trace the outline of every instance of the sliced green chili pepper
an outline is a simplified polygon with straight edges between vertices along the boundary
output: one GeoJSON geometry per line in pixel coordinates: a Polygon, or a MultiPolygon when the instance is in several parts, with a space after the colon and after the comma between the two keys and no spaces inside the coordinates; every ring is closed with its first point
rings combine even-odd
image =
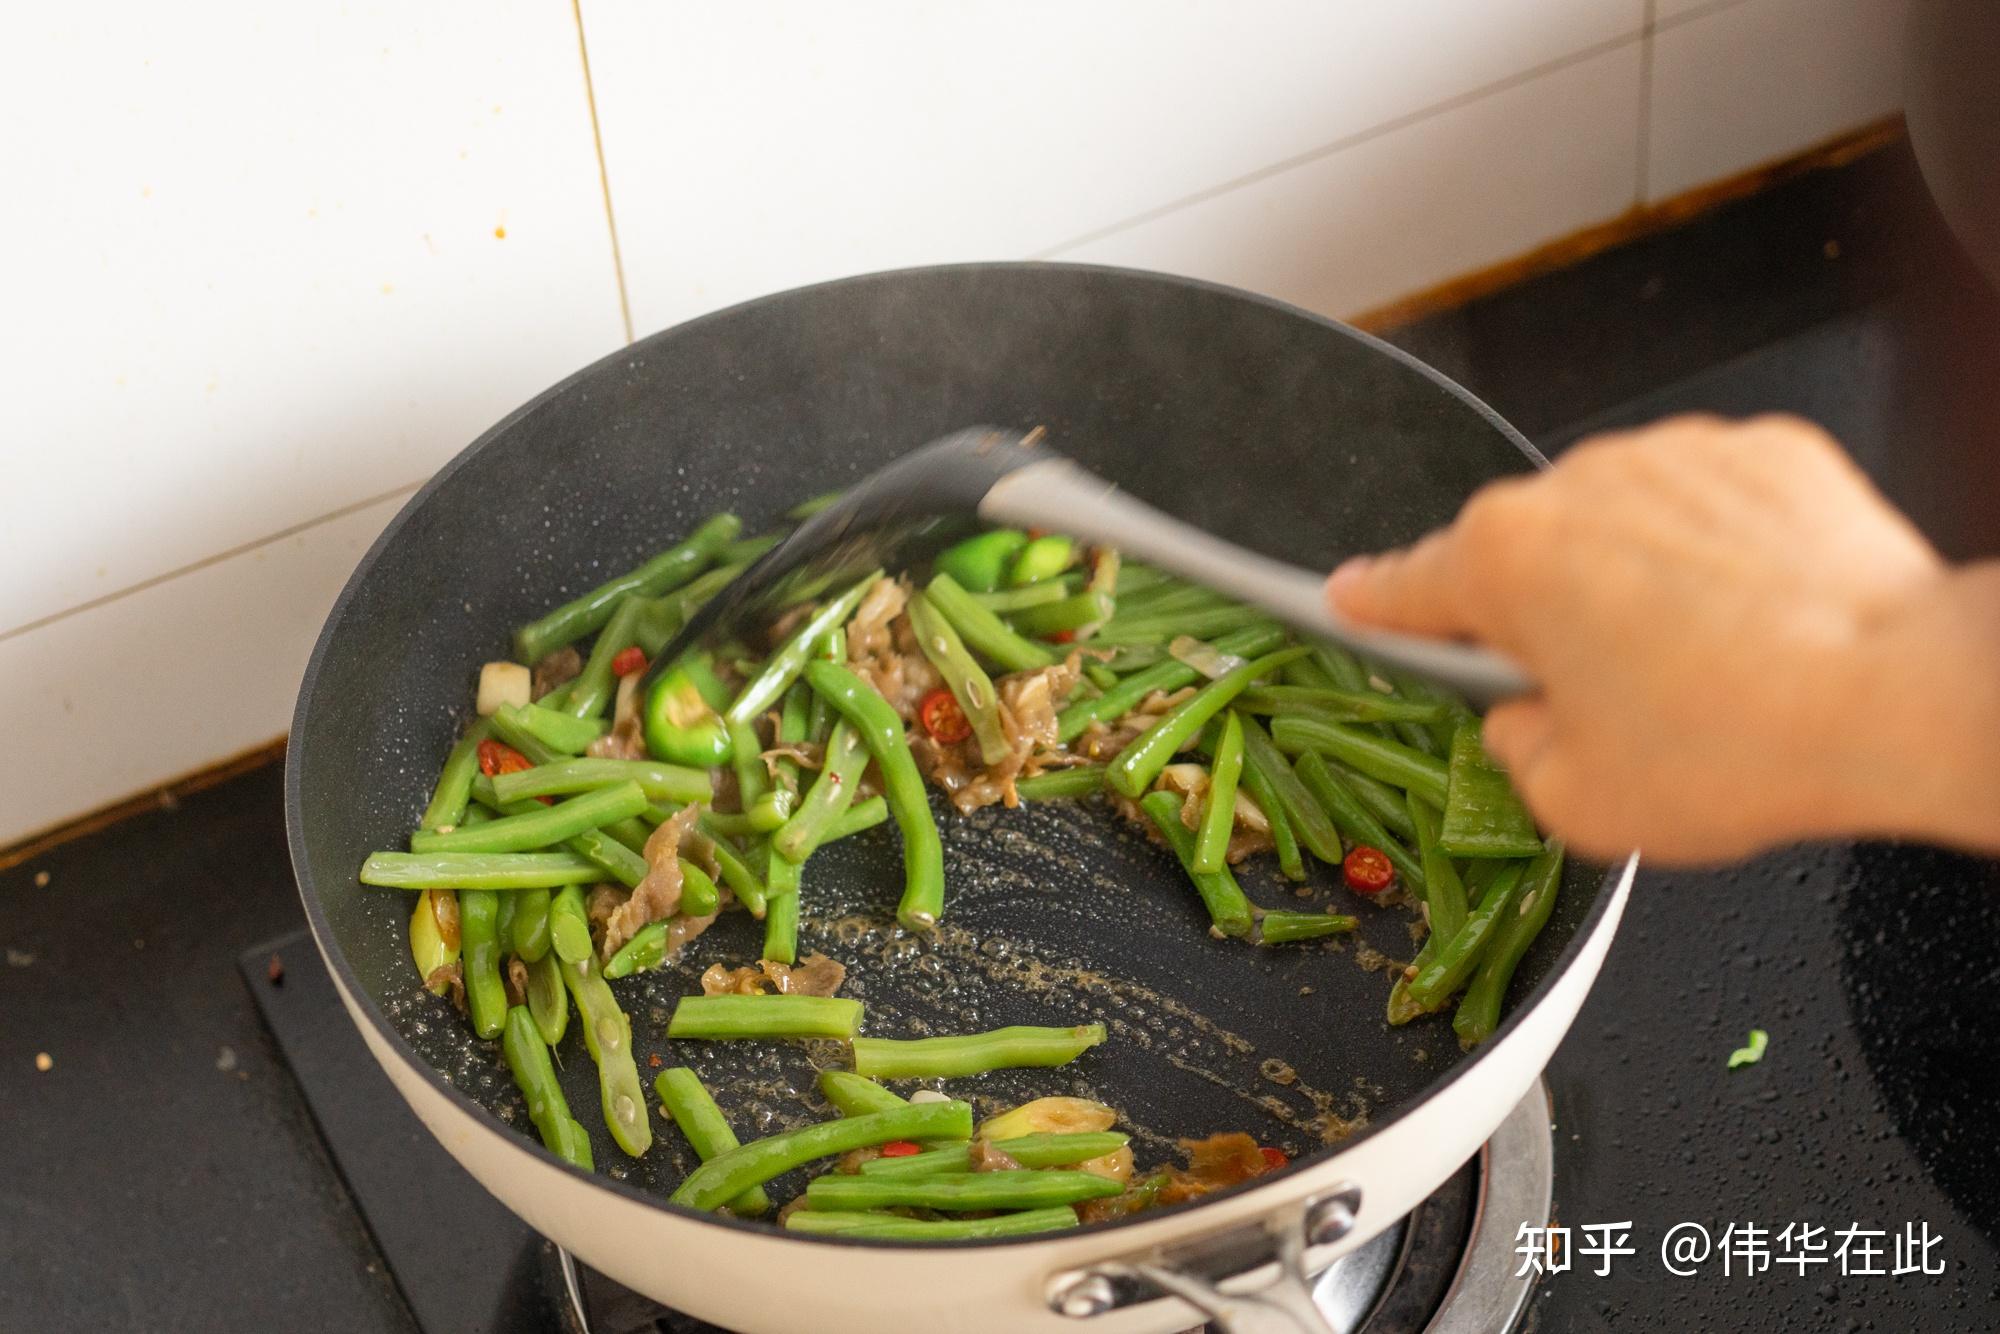
{"type": "Polygon", "coordinates": [[[1000,587],[1016,555],[1029,542],[1025,534],[1012,529],[998,529],[970,537],[947,549],[935,559],[934,569],[951,577],[964,588],[975,592],[989,593],[1000,587]]]}

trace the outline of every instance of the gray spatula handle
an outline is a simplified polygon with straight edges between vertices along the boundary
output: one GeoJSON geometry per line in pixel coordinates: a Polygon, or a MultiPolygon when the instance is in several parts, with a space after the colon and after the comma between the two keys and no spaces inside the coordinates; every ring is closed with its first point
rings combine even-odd
{"type": "Polygon", "coordinates": [[[1323,594],[1324,576],[1247,551],[1148,506],[1064,458],[1050,457],[1013,470],[990,488],[977,509],[988,522],[1017,527],[1042,527],[1106,545],[1265,609],[1303,631],[1330,639],[1366,656],[1451,686],[1480,706],[1533,691],[1533,683],[1517,665],[1504,656],[1477,647],[1359,628],[1329,612],[1323,594]]]}

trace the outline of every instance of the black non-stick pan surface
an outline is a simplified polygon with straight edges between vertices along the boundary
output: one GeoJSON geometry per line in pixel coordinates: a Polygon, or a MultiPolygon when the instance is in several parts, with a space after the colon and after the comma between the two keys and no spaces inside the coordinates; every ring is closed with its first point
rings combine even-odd
{"type": "MultiPolygon", "coordinates": [[[[1063,265],[1001,264],[891,272],[764,298],[655,335],[586,369],[495,426],[415,497],[363,561],[338,603],[309,667],[292,733],[287,792],[294,857],[305,900],[341,978],[397,1043],[461,1094],[531,1135],[496,1044],[477,1041],[452,1006],[420,990],[407,949],[408,895],[358,886],[354,873],[370,849],[403,847],[445,753],[467,721],[479,664],[506,655],[513,626],[633,565],[721,509],[760,532],[793,503],[856,478],[938,434],[974,422],[1047,427],[1052,444],[1148,501],[1254,549],[1310,566],[1410,539],[1449,519],[1478,484],[1537,462],[1524,440],[1464,392],[1390,348],[1344,327],[1244,293],[1158,275],[1063,265]]],[[[911,937],[892,922],[903,874],[893,824],[823,850],[806,866],[801,946],[844,961],[872,1035],[915,1036],[1018,1023],[1106,1022],[1111,1040],[1068,1067],[952,1081],[983,1112],[1047,1093],[1085,1094],[1116,1105],[1133,1131],[1140,1162],[1175,1161],[1173,1139],[1238,1129],[1303,1156],[1381,1123],[1446,1082],[1464,1060],[1445,1014],[1394,1030],[1385,1024],[1386,960],[1411,957],[1410,911],[1362,903],[1321,866],[1303,896],[1264,859],[1240,872],[1249,895],[1264,907],[1339,907],[1364,919],[1354,940],[1267,950],[1210,937],[1201,903],[1172,859],[1096,803],[955,814],[933,794],[944,836],[949,897],[936,938],[911,937]]],[[[829,1113],[811,1090],[814,1065],[839,1062],[839,1048],[666,1041],[665,1018],[709,962],[755,960],[762,927],[735,912],[695,943],[681,965],[616,986],[633,1021],[642,1077],[661,1065],[692,1064],[746,1138],[829,1113]]],[[[591,1132],[600,1172],[664,1196],[692,1166],[691,1153],[664,1119],[644,1161],[626,1159],[604,1132],[594,1072],[575,1023],[558,1052],[570,1106],[591,1132]]],[[[1578,866],[1515,981],[1509,1012],[1533,1002],[1595,906],[1602,872],[1578,866]]]]}

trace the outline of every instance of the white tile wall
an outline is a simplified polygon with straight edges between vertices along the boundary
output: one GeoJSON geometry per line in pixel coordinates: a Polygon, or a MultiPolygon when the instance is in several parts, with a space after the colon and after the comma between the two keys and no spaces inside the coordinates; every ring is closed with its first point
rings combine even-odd
{"type": "Polygon", "coordinates": [[[1900,105],[1903,65],[1902,50],[1908,12],[1907,0],[1748,0],[1659,31],[1655,36],[1648,197],[1655,200],[1789,156],[1800,149],[1893,113],[1900,105]]]}
{"type": "MultiPolygon", "coordinates": [[[[622,338],[619,300],[574,16],[562,3],[218,3],[180,8],[105,0],[11,15],[0,56],[0,240],[13,260],[0,336],[11,409],[0,447],[0,679],[17,705],[10,752],[46,759],[35,787],[0,790],[0,844],[256,744],[282,731],[312,635],[352,563],[416,483],[495,417],[622,338]]],[[[1168,268],[1259,289],[1338,315],[1396,298],[1623,212],[1642,190],[1664,196],[1807,146],[1893,109],[1903,0],[1411,0],[1391,5],[1272,0],[1250,9],[1178,1],[712,6],[582,0],[630,301],[641,333],[750,295],[855,271],[940,260],[1048,255],[1168,268]]]]}

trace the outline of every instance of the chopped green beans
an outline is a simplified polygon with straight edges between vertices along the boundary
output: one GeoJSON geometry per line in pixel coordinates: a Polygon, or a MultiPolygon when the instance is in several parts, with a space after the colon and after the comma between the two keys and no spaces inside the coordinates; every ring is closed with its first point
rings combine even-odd
{"type": "Polygon", "coordinates": [[[1260,918],[1260,942],[1266,944],[1276,944],[1315,939],[1354,931],[1358,925],[1358,918],[1348,915],[1294,911],[1266,911],[1260,918]]]}
{"type": "Polygon", "coordinates": [[[915,1219],[888,1212],[795,1210],[784,1217],[786,1230],[873,1240],[921,1241],[978,1240],[1059,1230],[1077,1226],[1078,1218],[1072,1206],[1056,1206],[1001,1214],[981,1218],[915,1219]]]}
{"type": "Polygon", "coordinates": [[[1148,794],[1139,802],[1173,850],[1206,906],[1216,933],[1225,936],[1246,936],[1253,925],[1252,906],[1228,868],[1213,872],[1196,872],[1192,866],[1196,835],[1181,821],[1182,799],[1177,793],[1162,791],[1148,794]]]}
{"type": "Polygon", "coordinates": [[[1106,1039],[1102,1023],[1064,1028],[1024,1026],[1007,1027],[976,1034],[919,1039],[855,1038],[852,1042],[856,1074],[873,1078],[952,1078],[1006,1068],[1061,1066],[1106,1039]]]}
{"type": "MultiPolygon", "coordinates": [[[[1154,690],[1169,693],[1195,683],[1200,677],[1194,668],[1170,658],[1142,668],[1096,698],[1070,703],[1058,713],[1058,738],[1066,743],[1083,733],[1094,720],[1109,724],[1138,706],[1154,690]]],[[[1220,654],[1245,657],[1270,651],[1283,641],[1283,632],[1275,626],[1235,633],[1217,640],[1210,647],[1220,654]]]]}
{"type": "Polygon", "coordinates": [[[1421,861],[1390,834],[1341,780],[1335,777],[1320,754],[1309,751],[1298,757],[1295,770],[1300,780],[1331,817],[1336,827],[1351,844],[1363,844],[1375,847],[1384,853],[1409,887],[1421,897],[1428,884],[1421,861]]]}
{"type": "Polygon", "coordinates": [[[514,639],[517,660],[529,664],[605,625],[617,604],[629,595],[656,597],[683,584],[710,563],[716,553],[739,536],[741,523],[734,515],[717,514],[700,525],[688,539],[624,575],[610,581],[517,630],[514,639]]]}
{"type": "Polygon", "coordinates": [[[1059,601],[1027,608],[1015,613],[1009,618],[1013,627],[1022,634],[1044,638],[1066,632],[1082,631],[1087,627],[1108,621],[1115,610],[1114,598],[1096,589],[1086,589],[1059,601]]]}
{"type": "Polygon", "coordinates": [[[682,997],[667,1027],[670,1039],[853,1038],[859,1031],[863,1014],[861,1002],[847,998],[785,994],[755,995],[707,995],[682,997]]]}
{"type": "Polygon", "coordinates": [[[821,841],[821,846],[831,843],[885,823],[888,818],[887,802],[878,794],[857,802],[828,826],[825,836],[821,841]]]}
{"type": "Polygon", "coordinates": [[[1053,665],[1058,656],[1048,647],[1029,640],[1008,627],[998,616],[976,603],[948,573],[939,572],[925,588],[925,595],[959,634],[966,645],[1006,671],[1032,670],[1053,665]]]}
{"type": "Polygon", "coordinates": [[[1122,751],[1107,768],[1107,782],[1124,795],[1136,799],[1146,790],[1177,751],[1187,744],[1241,691],[1261,677],[1306,653],[1305,647],[1294,647],[1265,655],[1234,669],[1199,689],[1196,694],[1176,705],[1122,751]]]}
{"type": "Polygon", "coordinates": [[[1071,564],[1075,554],[1074,544],[1068,537],[1050,534],[1032,538],[1016,552],[1009,567],[1008,584],[1015,588],[1058,576],[1071,564]]]}
{"type": "Polygon", "coordinates": [[[840,499],[844,492],[844,488],[838,488],[818,494],[800,502],[787,511],[785,517],[795,521],[801,521],[821,511],[840,499]]]}
{"type": "Polygon", "coordinates": [[[569,1012],[568,994],[561,977],[560,961],[552,950],[527,965],[526,1002],[532,1019],[543,1041],[552,1047],[560,1043],[566,1031],[569,1012]]]}
{"type": "Polygon", "coordinates": [[[493,736],[519,752],[535,765],[553,764],[569,758],[568,754],[549,745],[519,722],[516,716],[499,711],[486,720],[493,736]]]}
{"type": "Polygon", "coordinates": [[[508,1008],[500,970],[499,901],[491,891],[467,889],[459,893],[461,965],[469,1019],[476,1034],[484,1039],[500,1036],[508,1008]]]}
{"type": "Polygon", "coordinates": [[[1182,635],[1204,640],[1232,631],[1253,627],[1274,625],[1268,613],[1257,607],[1230,605],[1209,610],[1181,613],[1158,617],[1123,617],[1107,622],[1093,637],[1095,642],[1106,644],[1164,644],[1182,635]]]}
{"type": "Polygon", "coordinates": [[[1447,780],[1445,763],[1416,749],[1353,726],[1298,717],[1276,717],[1270,730],[1276,745],[1287,753],[1320,752],[1385,783],[1415,794],[1439,809],[1445,806],[1447,780]]]}
{"type": "Polygon", "coordinates": [[[926,930],[934,926],[943,909],[944,881],[942,848],[924,784],[906,740],[902,720],[881,696],[846,668],[827,662],[812,662],[806,669],[807,680],[858,732],[879,766],[887,799],[904,839],[905,888],[898,910],[898,920],[909,930],[926,930]]]}
{"type": "Polygon", "coordinates": [[[1487,891],[1462,928],[1447,942],[1440,942],[1431,959],[1409,983],[1410,1000],[1426,1009],[1436,1009],[1471,978],[1500,922],[1515,911],[1524,863],[1510,863],[1487,891]]]}
{"type": "MultiPolygon", "coordinates": [[[[1007,1155],[1024,1168],[1035,1169],[1072,1166],[1114,1153],[1129,1142],[1124,1133],[1108,1132],[1045,1132],[989,1142],[991,1148],[1007,1155]]],[[[969,1144],[958,1143],[903,1157],[871,1159],[861,1165],[860,1174],[865,1177],[909,1177],[929,1175],[942,1171],[963,1172],[970,1171],[969,1144]]]]}
{"type": "Polygon", "coordinates": [[[1280,685],[1261,687],[1245,691],[1238,701],[1238,707],[1259,714],[1299,714],[1330,722],[1432,721],[1445,715],[1442,705],[1402,700],[1370,690],[1352,691],[1280,685]]]}
{"type": "MultiPolygon", "coordinates": [[[[740,1146],[740,1142],[707,1089],[692,1069],[675,1067],[662,1071],[656,1078],[654,1086],[663,1106],[704,1163],[740,1146]]],[[[761,1187],[753,1187],[727,1204],[733,1213],[746,1217],[759,1216],[769,1211],[770,1201],[761,1187]]]]}
{"type": "Polygon", "coordinates": [[[977,593],[990,593],[999,588],[1011,567],[1015,557],[1028,542],[1026,535],[1016,530],[996,529],[967,538],[942,552],[934,562],[935,570],[950,577],[964,588],[977,593]]]}
{"type": "Polygon", "coordinates": [[[1254,718],[1243,716],[1246,772],[1268,787],[1289,822],[1298,842],[1320,860],[1330,865],[1338,866],[1344,854],[1338,832],[1322,806],[1306,789],[1264,729],[1254,718]]]}
{"type": "Polygon", "coordinates": [[[591,954],[592,944],[582,889],[576,884],[570,884],[557,892],[551,900],[549,919],[552,952],[564,963],[576,963],[591,954]]]}
{"type": "Polygon", "coordinates": [[[576,1005],[586,1046],[598,1068],[603,1115],[614,1140],[626,1153],[636,1158],[644,1154],[652,1142],[650,1122],[633,1052],[630,1021],[620,1008],[593,954],[578,963],[562,963],[563,978],[576,1005]]]}
{"type": "Polygon", "coordinates": [[[1003,615],[1062,600],[1077,590],[1077,581],[1072,577],[1051,579],[1020,587],[990,592],[973,592],[968,595],[979,605],[997,614],[1003,615]]]}
{"type": "Polygon", "coordinates": [[[1243,730],[1245,751],[1240,783],[1263,813],[1269,826],[1274,852],[1284,877],[1296,881],[1304,881],[1306,873],[1296,832],[1275,787],[1261,768],[1249,759],[1247,732],[1255,723],[1238,716],[1239,727],[1243,730]]]}
{"type": "Polygon", "coordinates": [[[1221,735],[1216,745],[1210,772],[1210,780],[1189,866],[1190,873],[1213,873],[1227,869],[1226,855],[1234,827],[1237,789],[1243,766],[1243,734],[1239,715],[1225,711],[1221,735]]]}
{"type": "Polygon", "coordinates": [[[503,1052],[511,1073],[526,1099],[530,1119],[540,1132],[544,1145],[584,1171],[593,1170],[587,1135],[570,1131],[572,1120],[549,1054],[549,1050],[526,1006],[516,1006],[507,1011],[504,1022],[503,1052]]]}
{"type": "Polygon", "coordinates": [[[1542,846],[1531,817],[1510,784],[1505,772],[1492,762],[1483,748],[1481,726],[1476,720],[1460,724],[1453,737],[1450,751],[1448,791],[1442,803],[1444,814],[1439,834],[1439,845],[1449,856],[1473,858],[1532,857],[1542,846]]]}
{"type": "Polygon", "coordinates": [[[972,1107],[963,1101],[918,1103],[787,1131],[730,1150],[703,1164],[687,1177],[671,1196],[673,1203],[708,1211],[806,1162],[899,1139],[969,1138],[972,1131],[972,1107]]]}
{"type": "Polygon", "coordinates": [[[531,889],[517,892],[514,896],[515,912],[510,929],[511,949],[526,963],[533,963],[547,953],[550,945],[548,915],[551,895],[548,889],[531,889]]]}
{"type": "Polygon", "coordinates": [[[671,924],[670,918],[650,922],[638,929],[602,966],[604,978],[618,980],[639,972],[650,971],[659,967],[665,962],[671,924]]]}
{"type": "Polygon", "coordinates": [[[678,858],[678,864],[682,874],[682,894],[679,910],[682,915],[690,917],[702,917],[714,915],[720,908],[720,892],[714,881],[701,866],[685,858],[678,858]]]}
{"type": "Polygon", "coordinates": [[[937,671],[965,714],[977,741],[983,764],[994,765],[1006,759],[1012,749],[1000,719],[997,692],[990,678],[973,657],[947,619],[919,592],[909,598],[907,613],[920,650],[937,671]]]}
{"type": "Polygon", "coordinates": [[[641,598],[627,597],[620,602],[594,642],[590,655],[582,671],[570,684],[570,693],[562,708],[575,719],[595,719],[612,699],[617,685],[613,665],[619,653],[637,642],[637,629],[645,608],[641,598]]]}
{"type": "Polygon", "coordinates": [[[639,814],[648,806],[646,794],[637,783],[628,781],[591,792],[529,814],[512,815],[445,833],[419,832],[410,838],[413,853],[443,852],[482,853],[524,852],[548,847],[583,832],[639,814]]]}
{"type": "Polygon", "coordinates": [[[916,1207],[960,1212],[1033,1208],[1074,1203],[1119,1194],[1124,1188],[1121,1182],[1090,1172],[1056,1169],[1022,1169],[930,1175],[912,1178],[829,1174],[809,1183],[806,1195],[808,1209],[851,1210],[902,1207],[916,1207]]]}
{"type": "Polygon", "coordinates": [[[1411,818],[1408,803],[1408,794],[1336,760],[1327,759],[1328,767],[1368,810],[1388,829],[1404,839],[1414,841],[1418,835],[1411,818]]]}
{"type": "Polygon", "coordinates": [[[1441,946],[1449,942],[1464,925],[1469,909],[1463,885],[1450,858],[1438,846],[1438,818],[1428,804],[1413,796],[1406,796],[1406,810],[1415,830],[1425,882],[1424,895],[1431,935],[1441,946]]]}
{"type": "Polygon", "coordinates": [[[835,723],[825,746],[822,767],[789,820],[772,837],[772,847],[778,854],[800,864],[825,840],[828,827],[848,809],[871,756],[859,730],[844,720],[835,723]]]}
{"type": "Polygon", "coordinates": [[[773,851],[768,855],[767,868],[765,931],[761,955],[763,959],[790,965],[797,962],[797,941],[802,902],[802,866],[773,851]]]}
{"type": "Polygon", "coordinates": [[[1016,794],[1024,801],[1042,801],[1084,797],[1102,791],[1104,784],[1104,768],[1097,765],[1085,765],[1061,769],[1053,769],[1032,777],[1020,778],[1015,781],[1016,794]]]}
{"type": "Polygon", "coordinates": [[[483,719],[474,723],[454,746],[444,765],[428,805],[419,822],[420,829],[433,831],[458,825],[463,819],[469,799],[473,778],[479,774],[478,746],[490,734],[490,724],[483,719]]]}
{"type": "Polygon", "coordinates": [[[1523,873],[1514,908],[1501,917],[1454,1016],[1453,1025],[1462,1042],[1470,1047],[1490,1036],[1498,1025],[1501,1005],[1516,968],[1550,916],[1559,889],[1564,856],[1563,844],[1552,840],[1523,873]]]}
{"type": "Polygon", "coordinates": [[[707,773],[656,761],[597,758],[580,758],[495,776],[493,780],[494,794],[504,803],[545,795],[561,795],[632,782],[637,783],[647,798],[685,804],[711,800],[712,790],[707,773]]]}
{"type": "Polygon", "coordinates": [[[737,783],[739,805],[750,827],[759,832],[769,832],[782,825],[789,812],[779,810],[776,804],[766,800],[771,790],[769,772],[762,757],[763,748],[753,722],[726,722],[731,741],[732,765],[737,783]]]}
{"type": "Polygon", "coordinates": [[[784,534],[768,533],[746,538],[740,538],[717,551],[715,555],[716,562],[723,565],[746,564],[762,556],[783,540],[784,534]]]}
{"type": "Polygon", "coordinates": [[[604,873],[596,863],[573,853],[474,853],[452,852],[422,854],[387,851],[370,854],[359,874],[361,884],[396,889],[485,889],[490,890],[540,888],[597,882],[604,873]]]}
{"type": "Polygon", "coordinates": [[[870,1079],[850,1072],[829,1069],[820,1071],[817,1080],[819,1090],[842,1116],[857,1116],[906,1106],[907,1100],[870,1079]]]}
{"type": "Polygon", "coordinates": [[[519,707],[504,704],[499,712],[506,715],[509,724],[535,737],[552,750],[567,755],[580,755],[593,740],[605,733],[608,724],[595,717],[577,717],[535,703],[519,707]]]}
{"type": "Polygon", "coordinates": [[[776,704],[790,685],[797,680],[814,650],[832,630],[842,627],[882,575],[877,570],[816,610],[766,662],[762,669],[748,681],[723,716],[731,724],[748,723],[776,704]]]}

